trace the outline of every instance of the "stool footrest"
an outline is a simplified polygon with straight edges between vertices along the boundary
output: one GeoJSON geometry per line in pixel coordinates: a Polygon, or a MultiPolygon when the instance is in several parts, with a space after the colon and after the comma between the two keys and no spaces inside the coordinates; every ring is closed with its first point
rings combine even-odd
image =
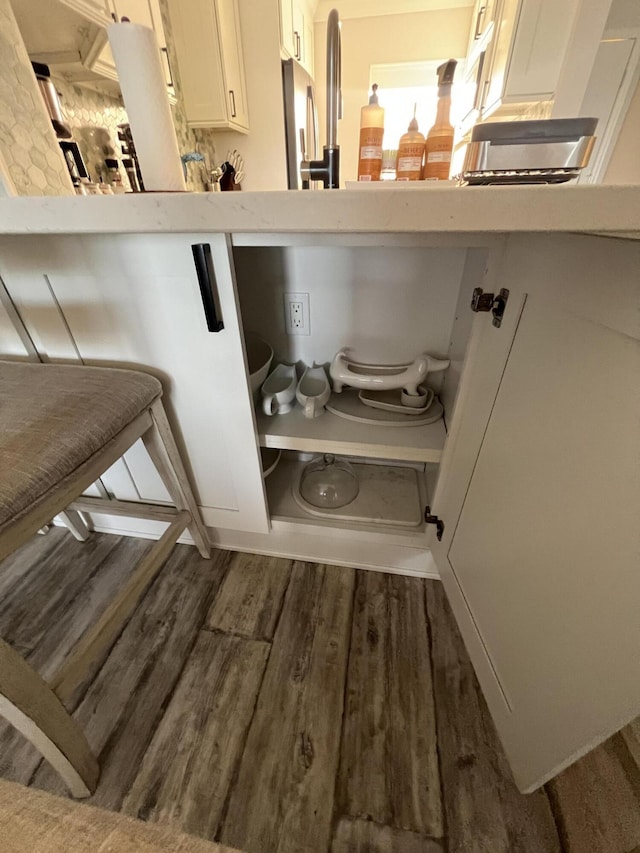
{"type": "Polygon", "coordinates": [[[175,507],[168,505],[120,500],[86,496],[83,496],[73,501],[69,508],[77,511],[91,513],[101,513],[107,515],[120,516],[159,521],[173,521],[177,516],[179,512],[175,507]]]}

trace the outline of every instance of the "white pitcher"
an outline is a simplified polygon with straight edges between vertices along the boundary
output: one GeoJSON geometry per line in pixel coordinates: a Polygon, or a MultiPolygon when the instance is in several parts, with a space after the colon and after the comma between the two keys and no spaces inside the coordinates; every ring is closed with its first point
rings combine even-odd
{"type": "Polygon", "coordinates": [[[279,364],[269,376],[262,387],[263,403],[263,410],[266,415],[284,414],[291,411],[296,391],[296,372],[295,365],[279,364]]]}
{"type": "Polygon", "coordinates": [[[306,368],[298,384],[296,392],[296,398],[303,408],[305,418],[314,418],[323,414],[324,408],[330,397],[331,389],[324,368],[315,366],[311,368],[306,368]]]}

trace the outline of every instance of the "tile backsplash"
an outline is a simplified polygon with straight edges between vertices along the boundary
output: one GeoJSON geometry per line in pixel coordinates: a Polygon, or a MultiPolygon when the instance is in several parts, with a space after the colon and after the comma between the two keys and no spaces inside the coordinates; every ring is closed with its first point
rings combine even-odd
{"type": "MultiPolygon", "coordinates": [[[[0,0],[0,81],[4,93],[0,101],[0,163],[3,158],[18,195],[69,194],[72,189],[61,153],[50,123],[8,0],[0,0]]],[[[97,89],[71,82],[57,75],[54,65],[51,69],[53,81],[60,96],[62,112],[73,133],[73,141],[77,142],[91,178],[95,180],[106,171],[104,161],[107,156],[122,158],[117,126],[128,121],[121,97],[97,89]]],[[[206,155],[211,167],[216,163],[215,134],[207,130],[195,131],[188,126],[182,103],[182,93],[177,62],[173,45],[171,24],[166,0],[160,0],[168,52],[173,74],[177,102],[172,110],[180,154],[196,151],[206,155]]],[[[187,189],[194,191],[204,191],[205,169],[199,162],[189,162],[187,166],[187,189]]],[[[126,174],[121,170],[126,185],[126,174]]]]}
{"type": "Polygon", "coordinates": [[[68,82],[52,74],[52,79],[60,96],[61,108],[65,119],[72,131],[74,141],[78,143],[83,158],[92,180],[96,180],[106,172],[105,157],[121,157],[117,126],[128,121],[127,115],[120,97],[115,97],[92,89],[68,82]]]}
{"type": "Polygon", "coordinates": [[[0,99],[0,159],[6,170],[7,184],[6,191],[20,195],[57,195],[72,194],[73,190],[63,156],[59,148],[22,40],[9,0],[0,0],[0,88],[2,92],[0,99]]]}

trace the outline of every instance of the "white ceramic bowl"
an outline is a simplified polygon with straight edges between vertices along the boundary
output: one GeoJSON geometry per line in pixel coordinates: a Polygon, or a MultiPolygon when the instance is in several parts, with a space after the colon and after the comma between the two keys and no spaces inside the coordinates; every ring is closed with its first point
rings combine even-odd
{"type": "Polygon", "coordinates": [[[250,374],[250,385],[253,398],[258,399],[260,388],[267,378],[273,357],[273,351],[270,345],[253,333],[247,333],[245,336],[248,366],[250,374]]]}

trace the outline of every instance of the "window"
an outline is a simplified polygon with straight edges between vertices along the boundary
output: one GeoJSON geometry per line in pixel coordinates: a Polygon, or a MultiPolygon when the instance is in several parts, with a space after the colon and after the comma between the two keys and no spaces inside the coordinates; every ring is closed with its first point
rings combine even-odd
{"type": "MultiPolygon", "coordinates": [[[[384,149],[397,149],[400,137],[406,132],[416,104],[416,116],[420,130],[425,136],[435,120],[438,93],[437,76],[437,68],[450,57],[439,60],[386,64],[375,64],[370,66],[370,86],[376,82],[379,87],[378,93],[380,105],[385,108],[385,129],[383,145],[384,149]]],[[[465,111],[464,84],[454,82],[452,89],[452,122],[455,127],[465,111]]],[[[460,78],[461,64],[456,70],[460,78]]]]}

